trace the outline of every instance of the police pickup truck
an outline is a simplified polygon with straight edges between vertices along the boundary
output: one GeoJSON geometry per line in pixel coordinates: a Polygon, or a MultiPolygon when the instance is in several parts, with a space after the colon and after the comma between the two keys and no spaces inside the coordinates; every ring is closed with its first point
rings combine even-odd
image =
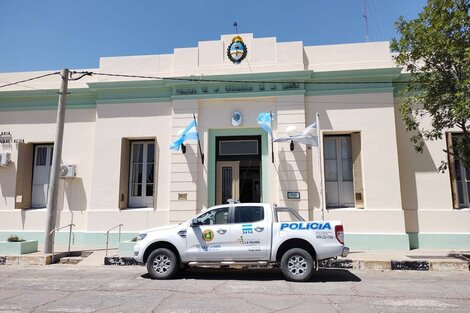
{"type": "Polygon", "coordinates": [[[294,209],[258,203],[230,203],[209,208],[185,223],[150,229],[140,233],[134,249],[134,257],[137,262],[147,264],[147,270],[151,277],[157,279],[167,279],[172,277],[180,270],[188,266],[233,266],[280,267],[286,279],[294,281],[305,281],[310,279],[320,260],[341,256],[346,257],[350,250],[344,246],[344,232],[342,224],[337,221],[305,221],[294,209]]]}

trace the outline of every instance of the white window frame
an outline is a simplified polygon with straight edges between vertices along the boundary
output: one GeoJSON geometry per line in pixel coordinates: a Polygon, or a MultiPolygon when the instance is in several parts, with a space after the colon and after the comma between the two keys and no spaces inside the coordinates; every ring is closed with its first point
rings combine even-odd
{"type": "Polygon", "coordinates": [[[155,140],[136,140],[130,142],[129,172],[128,185],[128,208],[139,208],[154,207],[155,190],[156,188],[155,184],[156,182],[155,176],[156,156],[157,158],[155,147],[156,143],[155,140]],[[132,190],[134,182],[133,183],[134,173],[134,168],[133,164],[139,164],[134,162],[133,163],[134,150],[138,145],[143,145],[142,158],[142,174],[140,182],[136,183],[141,185],[141,196],[133,196],[132,190]],[[153,169],[153,191],[151,196],[147,196],[147,192],[146,185],[147,185],[146,178],[148,174],[147,172],[147,168],[150,163],[148,162],[147,157],[148,148],[152,143],[154,148],[153,169]]]}
{"type": "Polygon", "coordinates": [[[53,151],[54,145],[52,144],[38,144],[34,146],[33,170],[32,173],[32,186],[31,193],[32,191],[31,200],[31,208],[44,208],[47,206],[48,198],[48,194],[50,179],[52,160],[53,151]],[[40,165],[45,167],[45,171],[48,173],[47,184],[42,185],[47,185],[46,190],[42,190],[45,194],[44,198],[45,202],[44,204],[35,202],[34,196],[35,192],[35,188],[38,188],[35,183],[35,176],[38,175],[37,170],[38,155],[38,151],[41,147],[46,149],[46,154],[45,165],[40,165]]]}
{"type": "MultiPolygon", "coordinates": [[[[342,149],[341,144],[343,139],[348,139],[351,152],[352,156],[352,139],[350,135],[329,135],[323,137],[323,145],[325,145],[326,140],[334,140],[336,147],[336,163],[337,179],[338,197],[339,201],[338,205],[332,205],[327,203],[327,197],[325,197],[325,201],[327,208],[355,208],[354,197],[354,187],[352,193],[352,203],[347,203],[343,196],[344,191],[343,188],[343,183],[345,182],[354,184],[354,171],[352,174],[352,180],[343,180],[343,166],[342,149]]],[[[327,161],[326,157],[325,146],[323,146],[323,163],[325,168],[325,192],[328,193],[327,186],[328,180],[327,182],[326,167],[327,161]]],[[[351,157],[350,162],[351,169],[353,172],[353,160],[351,157]]]]}

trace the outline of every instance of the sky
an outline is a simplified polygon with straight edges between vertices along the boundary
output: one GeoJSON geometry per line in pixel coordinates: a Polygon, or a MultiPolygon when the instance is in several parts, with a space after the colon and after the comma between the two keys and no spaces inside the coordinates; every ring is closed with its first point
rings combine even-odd
{"type": "Polygon", "coordinates": [[[397,35],[393,24],[401,14],[407,19],[415,19],[425,4],[425,0],[242,0],[235,1],[209,0],[75,0],[0,0],[0,72],[8,72],[97,68],[100,57],[173,53],[174,48],[196,47],[199,40],[220,40],[220,35],[236,33],[233,23],[237,21],[239,33],[253,33],[255,38],[266,37],[277,37],[277,42],[303,41],[304,46],[347,43],[365,42],[366,35],[362,4],[366,3],[370,41],[388,41],[397,35]]]}

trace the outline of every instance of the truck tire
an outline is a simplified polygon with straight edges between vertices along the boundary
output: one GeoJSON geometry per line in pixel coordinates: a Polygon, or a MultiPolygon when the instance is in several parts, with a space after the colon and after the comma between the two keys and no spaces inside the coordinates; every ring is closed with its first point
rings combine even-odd
{"type": "Polygon", "coordinates": [[[303,249],[299,248],[293,248],[284,253],[281,259],[281,269],[286,279],[292,281],[296,281],[301,282],[308,281],[311,277],[313,273],[314,269],[314,261],[312,256],[308,252],[303,249]]]}
{"type": "Polygon", "coordinates": [[[180,266],[178,258],[173,251],[165,248],[159,248],[152,252],[149,256],[147,260],[147,269],[150,276],[154,279],[169,279],[175,276],[179,270],[180,266]]]}

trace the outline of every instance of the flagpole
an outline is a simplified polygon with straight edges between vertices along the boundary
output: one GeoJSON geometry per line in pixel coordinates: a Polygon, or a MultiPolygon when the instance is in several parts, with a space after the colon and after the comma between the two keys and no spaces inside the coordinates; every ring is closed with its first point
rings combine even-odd
{"type": "Polygon", "coordinates": [[[323,222],[325,219],[324,214],[323,193],[323,183],[322,162],[322,138],[320,132],[320,124],[319,113],[316,113],[316,124],[317,128],[318,148],[318,159],[320,178],[320,196],[319,194],[320,202],[320,206],[322,218],[323,222]]]}
{"type": "Polygon", "coordinates": [[[196,118],[194,112],[193,114],[193,119],[194,119],[198,137],[198,145],[201,157],[202,164],[204,164],[204,153],[202,151],[199,135],[199,131],[197,127],[198,127],[196,118]]]}
{"type": "MultiPolygon", "coordinates": [[[[273,146],[272,125],[273,118],[272,115],[272,111],[270,111],[271,127],[271,145],[272,163],[274,163],[274,151],[273,147],[275,146],[273,146]]],[[[269,139],[269,136],[268,137],[269,139]]]]}

